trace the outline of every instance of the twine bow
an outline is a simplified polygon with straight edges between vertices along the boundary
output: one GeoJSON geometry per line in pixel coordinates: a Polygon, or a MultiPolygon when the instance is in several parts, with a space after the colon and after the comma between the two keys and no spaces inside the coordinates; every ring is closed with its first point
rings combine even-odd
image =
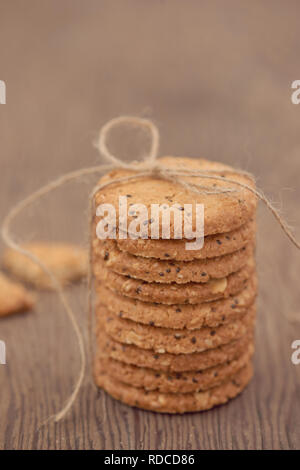
{"type": "MultiPolygon", "coordinates": [[[[160,178],[180,185],[190,192],[205,195],[237,192],[238,186],[252,193],[268,207],[292,243],[300,250],[300,244],[293,235],[287,224],[276,209],[260,190],[255,189],[250,185],[222,176],[227,170],[198,170],[182,168],[171,169],[164,166],[157,159],[159,144],[159,132],[151,120],[128,116],[122,116],[111,120],[102,127],[96,147],[107,163],[70,172],[63,175],[39,189],[21,201],[14,207],[10,211],[5,218],[2,227],[2,237],[7,246],[26,256],[40,267],[49,277],[71,323],[78,342],[81,362],[80,369],[73,391],[61,411],[47,419],[58,422],[66,415],[72,406],[80,390],[84,379],[86,366],[86,356],[83,337],[74,313],[65,295],[63,288],[51,270],[35,255],[16,242],[11,230],[11,224],[20,213],[34,202],[70,181],[92,174],[107,172],[114,169],[123,169],[133,171],[132,175],[111,179],[96,186],[89,196],[89,223],[90,231],[88,281],[88,306],[89,330],[91,332],[92,316],[92,256],[91,243],[94,197],[97,192],[109,185],[137,180],[147,177],[160,178]],[[149,131],[151,135],[151,144],[150,151],[141,162],[125,162],[119,159],[109,151],[107,144],[107,137],[112,128],[124,124],[138,126],[149,131]],[[201,178],[229,183],[228,187],[223,186],[214,188],[195,182],[186,181],[184,177],[195,178],[201,178]]],[[[229,172],[247,176],[250,180],[254,180],[253,174],[240,170],[231,170],[229,172]]]]}

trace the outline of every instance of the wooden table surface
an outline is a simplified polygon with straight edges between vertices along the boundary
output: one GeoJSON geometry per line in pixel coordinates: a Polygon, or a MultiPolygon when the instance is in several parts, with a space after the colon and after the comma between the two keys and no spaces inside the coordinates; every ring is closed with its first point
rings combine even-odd
{"type": "MultiPolygon", "coordinates": [[[[0,0],[0,77],[7,85],[7,105],[0,105],[0,185],[1,189],[0,212],[1,219],[13,204],[50,180],[64,172],[97,163],[99,158],[91,143],[106,120],[121,114],[136,114],[153,118],[161,130],[161,154],[201,156],[235,165],[254,172],[259,185],[275,202],[300,237],[299,188],[300,158],[300,107],[291,103],[291,82],[300,78],[299,31],[300,4],[296,1],[223,1],[137,0],[26,0],[0,0]]],[[[290,243],[266,209],[259,209],[259,223],[257,256],[260,281],[259,307],[256,338],[255,377],[242,395],[225,406],[207,412],[177,416],[162,415],[132,409],[115,401],[94,387],[88,374],[75,405],[64,421],[39,428],[40,424],[63,405],[73,386],[79,366],[78,348],[71,327],[54,293],[40,293],[35,311],[24,315],[13,316],[0,320],[0,337],[7,345],[7,365],[0,365],[0,449],[299,449],[300,391],[300,367],[291,363],[291,343],[300,337],[299,307],[300,303],[299,275],[300,255],[290,243]]],[[[88,192],[96,180],[89,178],[80,183],[72,184],[29,209],[14,227],[20,240],[66,240],[85,243],[87,227],[86,214],[88,192]]],[[[86,337],[85,285],[71,287],[68,294],[86,337]]],[[[133,152],[133,147],[119,138],[118,154],[133,152]]]]}

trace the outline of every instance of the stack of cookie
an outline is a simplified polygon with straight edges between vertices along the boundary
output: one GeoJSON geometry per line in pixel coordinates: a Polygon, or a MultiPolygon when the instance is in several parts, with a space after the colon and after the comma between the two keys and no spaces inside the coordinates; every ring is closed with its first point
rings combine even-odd
{"type": "MultiPolygon", "coordinates": [[[[95,195],[96,207],[104,203],[116,208],[117,215],[115,227],[116,239],[99,239],[94,230],[93,251],[93,265],[96,287],[97,353],[94,372],[96,383],[114,397],[130,405],[159,412],[180,413],[203,410],[225,402],[239,394],[251,379],[252,373],[251,359],[254,351],[253,340],[257,286],[254,261],[256,196],[243,187],[220,180],[184,177],[184,181],[202,184],[203,192],[194,193],[177,183],[153,177],[147,177],[107,186],[95,195]],[[170,204],[183,211],[186,204],[192,204],[193,209],[199,204],[204,204],[204,246],[197,250],[186,250],[186,239],[175,239],[174,221],[170,221],[170,235],[168,239],[123,238],[118,224],[119,196],[126,196],[128,205],[128,224],[138,216],[130,208],[142,203],[151,213],[151,204],[170,204]],[[226,192],[217,192],[229,187],[234,190],[226,192]]],[[[159,161],[168,168],[188,168],[206,171],[253,187],[254,183],[248,176],[237,173],[231,167],[200,159],[165,157],[159,161]]],[[[101,182],[132,175],[129,170],[116,170],[102,178],[101,182]]],[[[141,224],[149,227],[149,238],[152,219],[147,217],[141,224]]],[[[95,228],[102,217],[95,217],[95,228]]],[[[162,217],[159,222],[162,230],[162,217]]]]}

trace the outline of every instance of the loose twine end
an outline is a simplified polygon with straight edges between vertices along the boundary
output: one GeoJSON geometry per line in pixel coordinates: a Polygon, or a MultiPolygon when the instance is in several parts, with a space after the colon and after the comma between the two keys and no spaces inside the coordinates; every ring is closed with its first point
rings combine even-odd
{"type": "MultiPolygon", "coordinates": [[[[107,122],[101,129],[98,140],[95,145],[107,163],[70,172],[59,177],[28,196],[11,209],[4,220],[1,231],[3,240],[7,246],[26,256],[35,263],[48,275],[70,321],[77,340],[80,357],[80,370],[72,392],[63,408],[44,422],[42,426],[50,422],[56,423],[63,419],[72,407],[81,389],[85,375],[86,365],[86,356],[83,337],[75,314],[69,303],[64,291],[56,277],[42,261],[15,241],[11,226],[13,222],[20,213],[35,202],[68,182],[76,180],[88,175],[105,172],[115,169],[127,169],[132,171],[133,175],[120,178],[112,179],[93,188],[89,196],[89,257],[87,295],[87,304],[90,357],[93,358],[93,342],[92,338],[93,326],[92,281],[92,242],[93,203],[95,194],[100,190],[108,186],[134,180],[139,180],[148,176],[156,177],[179,184],[192,193],[209,195],[236,192],[239,186],[253,194],[266,205],[292,243],[300,250],[300,244],[296,239],[285,221],[276,209],[263,193],[247,184],[222,176],[223,171],[209,170],[191,170],[184,168],[169,169],[160,164],[157,159],[159,144],[159,131],[152,121],[145,119],[129,116],[121,116],[107,122]],[[123,162],[110,152],[107,145],[107,138],[110,131],[118,125],[131,125],[140,127],[150,133],[151,139],[151,145],[148,155],[140,162],[123,162]],[[196,182],[187,182],[184,177],[205,179],[226,182],[229,186],[212,189],[196,182]]],[[[241,170],[233,170],[237,174],[244,175],[254,181],[253,175],[241,170]]]]}

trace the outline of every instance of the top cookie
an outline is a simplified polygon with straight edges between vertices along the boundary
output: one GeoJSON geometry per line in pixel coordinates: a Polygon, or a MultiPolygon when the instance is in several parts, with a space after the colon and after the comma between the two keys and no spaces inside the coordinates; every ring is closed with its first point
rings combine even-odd
{"type": "MultiPolygon", "coordinates": [[[[257,203],[257,197],[248,190],[236,184],[218,180],[199,177],[180,177],[183,181],[204,186],[206,191],[211,191],[224,188],[233,188],[235,192],[212,194],[200,194],[190,191],[180,184],[164,180],[154,176],[124,182],[114,183],[100,190],[95,196],[95,206],[106,203],[112,204],[116,211],[118,228],[119,204],[119,196],[127,196],[127,220],[129,224],[134,218],[134,213],[130,215],[130,207],[134,204],[143,204],[147,209],[149,217],[142,222],[149,228],[151,224],[151,204],[167,204],[170,208],[175,204],[179,205],[177,210],[183,212],[183,204],[192,204],[193,210],[192,230],[196,230],[195,212],[196,204],[204,204],[204,235],[228,232],[240,227],[253,217],[257,203]]],[[[254,183],[248,176],[237,174],[233,168],[223,164],[202,159],[196,159],[181,157],[163,157],[158,161],[167,168],[178,169],[186,169],[217,171],[216,176],[227,178],[254,188],[254,183]]],[[[101,178],[100,184],[116,179],[134,175],[134,171],[119,169],[113,171],[101,178]]],[[[174,221],[171,215],[170,226],[170,239],[174,238],[174,221]]],[[[162,220],[160,220],[160,238],[161,236],[162,220]]],[[[182,216],[182,228],[184,218],[182,216]]],[[[150,239],[150,228],[148,234],[150,239]]]]}

